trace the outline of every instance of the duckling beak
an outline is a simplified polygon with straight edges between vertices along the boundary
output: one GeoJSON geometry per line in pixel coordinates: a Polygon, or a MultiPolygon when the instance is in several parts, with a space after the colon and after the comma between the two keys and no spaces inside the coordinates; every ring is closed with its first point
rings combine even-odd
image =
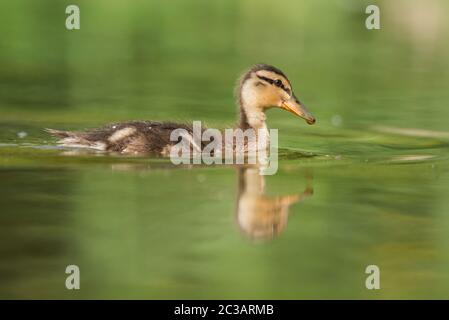
{"type": "Polygon", "coordinates": [[[310,125],[314,124],[316,121],[315,117],[310,113],[304,105],[300,103],[300,102],[296,97],[295,95],[292,95],[290,99],[282,102],[281,107],[282,108],[304,119],[310,125]]]}

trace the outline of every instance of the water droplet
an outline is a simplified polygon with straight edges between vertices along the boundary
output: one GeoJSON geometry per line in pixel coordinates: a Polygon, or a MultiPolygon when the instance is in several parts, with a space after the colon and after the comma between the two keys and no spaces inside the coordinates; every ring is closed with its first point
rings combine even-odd
{"type": "Polygon", "coordinates": [[[343,118],[340,115],[336,114],[337,115],[333,115],[331,119],[331,122],[333,126],[341,126],[342,122],[343,122],[343,118]]]}
{"type": "Polygon", "coordinates": [[[22,131],[20,132],[19,133],[18,131],[17,136],[22,139],[23,138],[25,138],[28,134],[26,132],[22,131]]]}

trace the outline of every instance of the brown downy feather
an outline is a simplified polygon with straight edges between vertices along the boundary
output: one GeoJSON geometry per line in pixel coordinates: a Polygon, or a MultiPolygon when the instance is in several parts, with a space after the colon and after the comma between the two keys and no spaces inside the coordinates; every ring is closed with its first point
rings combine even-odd
{"type": "Polygon", "coordinates": [[[179,123],[148,121],[132,121],[128,122],[111,124],[102,128],[85,131],[63,131],[52,129],[45,129],[48,133],[60,139],[56,142],[65,147],[89,148],[102,151],[110,151],[130,154],[149,153],[164,153],[168,151],[171,146],[177,143],[170,140],[170,135],[173,130],[178,129],[184,129],[191,135],[193,131],[191,125],[179,123]]]}

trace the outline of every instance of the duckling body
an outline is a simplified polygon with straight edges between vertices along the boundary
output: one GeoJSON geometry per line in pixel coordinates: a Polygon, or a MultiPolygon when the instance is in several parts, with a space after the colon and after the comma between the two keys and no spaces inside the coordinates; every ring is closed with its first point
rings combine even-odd
{"type": "Polygon", "coordinates": [[[154,153],[159,154],[166,154],[170,146],[176,142],[170,141],[170,135],[172,131],[179,128],[183,129],[192,134],[193,130],[191,125],[180,123],[149,121],[131,121],[107,125],[107,126],[81,132],[67,131],[63,131],[51,129],[45,129],[52,135],[59,138],[58,144],[64,147],[90,148],[96,150],[122,153],[127,154],[154,153]]]}
{"type": "MultiPolygon", "coordinates": [[[[152,153],[168,155],[171,147],[178,141],[170,141],[170,133],[176,129],[184,129],[192,137],[193,131],[192,125],[181,123],[149,121],[131,121],[116,124],[111,124],[104,127],[80,132],[45,129],[51,134],[59,139],[58,144],[65,147],[87,148],[101,151],[116,152],[124,154],[139,154],[152,153]]],[[[240,118],[237,127],[243,130],[249,129],[262,130],[267,130],[265,110],[275,107],[287,110],[303,118],[310,124],[315,123],[315,119],[299,101],[293,93],[290,83],[284,73],[275,67],[263,64],[257,64],[250,69],[240,78],[237,93],[240,114],[240,118]]]]}

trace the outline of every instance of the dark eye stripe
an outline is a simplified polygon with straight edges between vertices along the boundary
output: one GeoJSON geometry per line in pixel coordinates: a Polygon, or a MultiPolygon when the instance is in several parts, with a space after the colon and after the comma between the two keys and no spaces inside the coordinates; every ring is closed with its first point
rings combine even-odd
{"type": "Polygon", "coordinates": [[[258,78],[267,82],[271,84],[271,85],[275,85],[282,89],[289,94],[290,94],[290,90],[283,85],[282,81],[277,81],[280,79],[275,80],[262,76],[257,75],[258,78]]]}
{"type": "Polygon", "coordinates": [[[274,80],[271,79],[266,77],[257,75],[258,78],[267,82],[273,85],[274,84],[274,80]]]}

